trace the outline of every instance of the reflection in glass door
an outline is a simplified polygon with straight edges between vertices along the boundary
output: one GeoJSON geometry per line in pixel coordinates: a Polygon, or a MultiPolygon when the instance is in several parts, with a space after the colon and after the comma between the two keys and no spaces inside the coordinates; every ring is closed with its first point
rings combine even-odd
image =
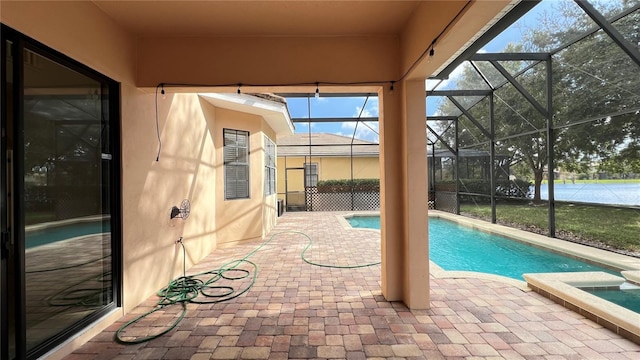
{"type": "Polygon", "coordinates": [[[82,75],[29,50],[25,50],[23,107],[24,111],[23,149],[24,177],[24,219],[26,327],[27,352],[96,310],[112,301],[111,282],[111,253],[108,208],[103,205],[102,172],[109,168],[102,166],[102,140],[109,128],[102,123],[104,93],[100,82],[82,75]]]}
{"type": "Polygon", "coordinates": [[[13,358],[15,354],[15,321],[14,317],[15,307],[9,304],[9,299],[6,295],[12,287],[8,281],[14,277],[8,273],[14,267],[9,262],[9,256],[11,249],[11,242],[9,230],[10,207],[9,202],[10,192],[8,188],[10,181],[10,164],[8,160],[9,148],[9,136],[11,132],[7,127],[7,118],[13,115],[13,68],[11,60],[11,51],[14,46],[13,42],[4,39],[1,44],[0,71],[0,78],[4,79],[0,93],[2,113],[0,125],[0,220],[0,292],[3,296],[0,302],[0,358],[13,358]]]}
{"type": "Polygon", "coordinates": [[[2,306],[4,315],[15,313],[15,317],[2,327],[2,358],[34,358],[40,356],[115,306],[117,278],[114,274],[114,238],[112,228],[118,228],[117,217],[112,224],[112,203],[117,199],[113,190],[115,181],[112,133],[114,101],[118,89],[114,83],[39,45],[21,39],[16,42],[7,41],[11,50],[4,56],[7,70],[19,77],[19,81],[3,81],[3,86],[14,91],[16,99],[3,99],[3,105],[15,104],[16,110],[3,106],[3,127],[7,127],[7,142],[3,138],[4,162],[13,173],[3,173],[8,184],[3,189],[2,215],[11,240],[3,262],[2,306]],[[10,197],[12,187],[18,196],[10,197]]]}

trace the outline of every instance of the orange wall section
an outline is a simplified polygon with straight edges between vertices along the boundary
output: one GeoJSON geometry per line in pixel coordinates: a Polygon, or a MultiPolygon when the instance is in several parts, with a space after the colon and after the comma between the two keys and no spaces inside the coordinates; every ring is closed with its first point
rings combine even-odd
{"type": "Polygon", "coordinates": [[[274,222],[275,196],[262,197],[263,182],[252,181],[251,200],[223,200],[222,127],[243,127],[251,132],[251,179],[260,179],[263,173],[263,132],[276,140],[258,117],[213,107],[194,94],[176,93],[159,102],[158,117],[163,145],[159,161],[155,161],[158,144],[155,133],[155,96],[143,87],[155,87],[158,83],[237,84],[273,85],[274,92],[292,89],[278,86],[296,83],[335,82],[345,83],[380,81],[379,87],[380,133],[382,272],[382,292],[388,301],[404,301],[410,306],[424,307],[422,303],[414,303],[415,296],[423,296],[428,282],[428,261],[418,257],[428,244],[425,226],[420,216],[426,216],[426,179],[406,179],[422,172],[422,166],[410,168],[424,157],[412,155],[415,145],[425,150],[422,141],[414,142],[414,136],[424,136],[424,79],[445,62],[500,11],[510,4],[509,0],[471,1],[467,9],[435,45],[435,58],[419,61],[409,76],[412,81],[399,81],[391,94],[388,82],[398,79],[419,57],[433,39],[425,34],[436,20],[439,24],[465,2],[424,2],[412,16],[401,34],[394,36],[276,37],[133,37],[91,2],[54,2],[0,1],[0,21],[121,83],[122,184],[124,295],[124,312],[128,311],[181,273],[182,253],[175,240],[183,235],[187,249],[187,266],[194,264],[221,244],[229,245],[240,240],[261,238],[274,222]],[[190,198],[192,213],[189,219],[169,221],[169,209],[185,198],[190,198]],[[411,194],[416,186],[422,189],[418,197],[411,194]],[[415,283],[425,279],[425,283],[414,288],[415,283]]]}
{"type": "MultiPolygon", "coordinates": [[[[264,134],[262,126],[262,118],[256,115],[239,112],[222,108],[216,108],[214,127],[215,131],[217,175],[214,186],[219,189],[216,193],[215,199],[210,206],[215,210],[217,243],[221,246],[228,246],[243,240],[262,240],[264,221],[263,205],[275,210],[276,194],[264,197],[264,184],[262,180],[264,173],[264,134]],[[249,140],[250,152],[249,198],[226,200],[224,190],[223,147],[223,132],[225,128],[236,130],[248,131],[250,136],[249,140]]],[[[275,211],[272,216],[275,220],[275,211]]]]}
{"type": "MultiPolygon", "coordinates": [[[[401,36],[402,54],[402,66],[403,72],[409,71],[414,62],[423,55],[435,38],[441,31],[458,13],[465,5],[467,1],[431,1],[423,2],[412,15],[405,27],[401,36]]],[[[414,70],[409,73],[409,78],[414,77],[426,77],[430,75],[423,72],[418,73],[414,70]]],[[[441,64],[428,64],[435,69],[434,65],[438,66],[441,64]]],[[[440,62],[448,59],[440,57],[440,62]]],[[[439,47],[439,42],[435,45],[439,47]]]]}
{"type": "Polygon", "coordinates": [[[404,207],[405,244],[404,249],[404,278],[405,285],[403,298],[408,307],[415,309],[429,309],[429,260],[428,221],[427,142],[426,133],[426,106],[424,86],[424,80],[413,80],[404,82],[403,112],[405,121],[403,128],[403,158],[405,173],[403,177],[405,199],[403,203],[404,207]]]}
{"type": "MultiPolygon", "coordinates": [[[[158,98],[158,117],[162,147],[159,161],[155,161],[158,144],[155,129],[155,95],[136,86],[136,53],[135,40],[90,2],[36,2],[12,2],[2,1],[0,10],[1,22],[120,82],[121,90],[122,207],[123,227],[123,308],[125,313],[162,287],[182,272],[182,251],[175,241],[182,236],[187,250],[187,268],[197,262],[217,248],[218,226],[224,219],[217,219],[215,208],[217,193],[223,190],[215,185],[222,173],[215,164],[222,145],[216,138],[215,117],[216,112],[208,103],[203,105],[196,94],[168,93],[166,99],[158,98]],[[190,199],[192,212],[189,219],[169,221],[169,213],[172,206],[177,205],[185,198],[190,199]]],[[[250,234],[248,238],[259,237],[275,224],[275,195],[259,199],[259,204],[265,204],[265,210],[256,209],[252,214],[267,229],[260,228],[250,234]]],[[[254,117],[256,134],[268,133],[274,139],[275,135],[261,119],[254,117]]],[[[263,171],[262,159],[256,158],[253,179],[261,179],[263,171]]],[[[252,194],[262,194],[263,183],[256,182],[252,194]]],[[[223,241],[241,240],[224,236],[223,241]]],[[[262,146],[261,134],[258,140],[258,151],[262,146]]]]}
{"type": "Polygon", "coordinates": [[[434,45],[434,57],[429,57],[428,52],[408,74],[407,79],[424,79],[432,75],[462,48],[477,34],[500,13],[517,1],[511,0],[480,0],[458,1],[448,0],[444,1],[426,1],[415,12],[405,27],[401,37],[402,59],[402,71],[408,71],[410,67],[428,48],[437,35],[427,35],[435,32],[439,33],[447,26],[434,45]]]}
{"type": "Polygon", "coordinates": [[[229,84],[283,85],[300,83],[377,81],[389,82],[399,77],[399,39],[393,35],[373,37],[256,37],[168,38],[140,38],[137,43],[138,55],[138,86],[155,86],[159,83],[177,83],[214,85],[229,84]]]}
{"type": "Polygon", "coordinates": [[[139,118],[123,125],[122,139],[123,159],[123,290],[125,311],[132,308],[182,273],[183,258],[181,248],[176,242],[181,236],[185,240],[187,269],[214,250],[216,245],[216,223],[214,213],[207,208],[215,201],[216,188],[210,185],[215,177],[215,153],[214,138],[210,122],[201,106],[196,94],[178,94],[159,100],[159,122],[162,145],[159,161],[155,161],[158,147],[153,120],[154,97],[138,91],[136,95],[131,94],[125,99],[136,102],[142,110],[139,118]],[[170,220],[169,215],[171,207],[179,204],[185,198],[191,200],[191,214],[187,220],[178,219],[170,220]]]}
{"type": "Polygon", "coordinates": [[[388,87],[382,87],[378,93],[380,107],[379,111],[380,153],[380,178],[381,184],[380,205],[381,237],[382,295],[389,301],[402,301],[404,293],[403,271],[404,265],[404,240],[405,235],[404,220],[404,186],[402,178],[405,170],[403,166],[402,140],[402,121],[399,121],[400,117],[404,83],[402,82],[395,85],[395,89],[392,93],[388,87]]]}
{"type": "Polygon", "coordinates": [[[3,23],[88,66],[118,81],[131,84],[135,82],[136,61],[135,38],[121,28],[94,5],[89,2],[60,1],[40,1],[35,3],[30,1],[0,1],[0,19],[3,23]]]}

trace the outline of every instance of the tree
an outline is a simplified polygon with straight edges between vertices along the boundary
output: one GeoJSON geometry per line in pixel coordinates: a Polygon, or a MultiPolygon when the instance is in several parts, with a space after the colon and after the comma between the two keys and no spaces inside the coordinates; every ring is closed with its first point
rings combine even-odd
{"type": "MultiPolygon", "coordinates": [[[[556,164],[571,171],[585,172],[597,163],[602,170],[634,172],[640,155],[640,72],[637,65],[601,30],[572,45],[554,53],[552,63],[554,145],[556,164]]],[[[534,179],[534,202],[540,202],[540,186],[548,166],[546,118],[521,95],[519,91],[499,74],[494,66],[486,62],[476,62],[474,67],[466,65],[456,83],[456,89],[494,88],[495,138],[490,140],[488,134],[489,101],[466,98],[459,101],[485,130],[481,129],[469,119],[449,100],[441,101],[438,110],[439,114],[459,116],[458,147],[487,148],[490,141],[494,141],[496,152],[510,154],[513,169],[525,164],[534,179]],[[476,67],[484,78],[478,75],[476,67]]],[[[529,29],[519,43],[508,45],[504,52],[551,52],[594,26],[592,22],[574,3],[554,2],[551,13],[542,13],[537,29],[529,29]]],[[[500,63],[531,95],[543,108],[547,106],[546,68],[543,62],[534,66],[531,62],[512,61],[500,63]]],[[[636,11],[613,24],[633,44],[640,43],[640,12],[636,11]]],[[[619,12],[628,4],[624,2],[601,4],[608,15],[619,12]]],[[[453,145],[453,136],[447,136],[446,141],[453,145]]]]}
{"type": "MultiPolygon", "coordinates": [[[[601,171],[617,171],[622,168],[611,167],[612,162],[624,162],[631,157],[640,157],[640,119],[638,111],[640,107],[640,69],[604,31],[600,30],[578,42],[559,51],[553,55],[554,111],[554,123],[556,127],[555,156],[558,165],[569,171],[588,172],[598,165],[601,171]]],[[[564,44],[593,27],[593,23],[584,12],[571,2],[560,2],[554,5],[555,16],[543,16],[540,20],[542,30],[531,29],[525,37],[523,47],[529,51],[540,50],[548,51],[564,44]]],[[[616,21],[613,25],[632,44],[640,44],[640,13],[636,11],[616,21]]],[[[610,17],[634,5],[632,1],[612,2],[599,2],[598,8],[610,17]]]]}
{"type": "MultiPolygon", "coordinates": [[[[494,141],[496,155],[508,155],[509,165],[494,166],[496,170],[511,168],[521,163],[526,164],[532,175],[534,182],[534,202],[540,202],[540,188],[547,163],[547,140],[544,134],[545,126],[545,119],[506,79],[493,65],[487,62],[474,62],[475,68],[467,63],[456,83],[458,89],[495,89],[493,94],[494,102],[495,138],[490,139],[490,98],[480,99],[473,97],[453,98],[464,107],[479,126],[463,114],[458,118],[458,148],[474,148],[488,152],[489,142],[494,141]],[[521,133],[528,133],[526,136],[512,137],[521,133]],[[476,67],[488,83],[476,72],[476,67]]],[[[545,99],[545,71],[544,64],[540,64],[519,75],[518,79],[537,100],[545,99]]],[[[530,64],[522,61],[500,62],[501,67],[514,76],[530,64]]],[[[438,111],[442,114],[458,114],[462,111],[451,101],[441,101],[438,111]]],[[[518,44],[510,44],[505,51],[510,52],[522,52],[522,46],[518,44]]],[[[455,146],[453,136],[449,135],[447,139],[451,147],[455,146]]],[[[494,172],[494,178],[511,175],[494,172]]]]}

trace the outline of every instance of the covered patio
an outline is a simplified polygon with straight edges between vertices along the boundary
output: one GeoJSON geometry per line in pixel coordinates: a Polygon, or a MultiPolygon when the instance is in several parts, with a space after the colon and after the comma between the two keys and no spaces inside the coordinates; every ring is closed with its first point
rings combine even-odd
{"type": "MultiPolygon", "coordinates": [[[[86,1],[5,1],[1,3],[3,89],[2,138],[0,157],[9,173],[0,183],[2,260],[0,264],[0,355],[3,359],[76,358],[115,359],[162,358],[190,359],[343,358],[427,358],[485,357],[632,358],[640,347],[513,282],[474,278],[448,279],[429,267],[427,148],[425,80],[437,74],[445,78],[463,53],[478,51],[486,41],[535,6],[538,1],[497,0],[487,1],[86,1]],[[24,154],[39,142],[24,136],[24,130],[40,129],[25,122],[25,114],[35,116],[28,97],[41,95],[83,99],[95,111],[92,164],[103,170],[93,187],[102,206],[97,214],[112,221],[103,233],[100,303],[77,319],[50,322],[51,332],[40,336],[29,321],[42,304],[30,296],[38,287],[25,276],[32,252],[25,249],[29,210],[24,195],[31,173],[44,168],[30,164],[24,154]],[[246,95],[261,93],[328,94],[375,94],[379,100],[380,144],[380,232],[354,231],[339,226],[334,213],[289,214],[277,219],[276,196],[265,177],[278,134],[263,113],[248,116],[218,106],[198,93],[246,95]],[[154,306],[158,290],[187,270],[193,274],[246,255],[269,239],[250,259],[259,267],[254,286],[237,298],[217,304],[187,304],[186,319],[164,336],[138,345],[121,345],[113,339],[116,329],[154,306]],[[316,263],[341,263],[345,268],[314,266],[300,258],[306,239],[307,234],[321,250],[308,252],[316,263]],[[190,220],[174,219],[173,210],[184,199],[189,199],[190,220]],[[352,268],[363,262],[381,264],[352,268]]],[[[124,337],[146,336],[179,316],[180,306],[173,306],[126,330],[124,337]]],[[[72,203],[86,204],[86,198],[76,191],[68,191],[72,203]]],[[[78,177],[60,174],[72,189],[78,177]]],[[[77,257],[72,247],[65,247],[66,256],[77,257]]],[[[71,154],[88,154],[81,145],[71,154]]],[[[84,311],[84,302],[70,307],[84,311]]]]}
{"type": "MultiPolygon", "coordinates": [[[[588,319],[528,289],[524,282],[477,275],[453,277],[446,272],[431,270],[431,308],[427,310],[410,310],[402,302],[386,301],[380,290],[380,265],[351,269],[314,266],[303,261],[301,254],[309,241],[302,233],[312,238],[313,246],[304,256],[309,261],[335,265],[355,265],[379,261],[379,235],[375,230],[345,229],[334,212],[286,213],[268,237],[273,239],[249,258],[259,266],[255,285],[245,294],[227,302],[215,304],[188,304],[187,316],[177,327],[161,337],[141,344],[123,345],[114,341],[115,332],[125,323],[155,306],[159,298],[152,296],[66,358],[70,360],[107,359],[384,359],[497,359],[636,359],[640,346],[588,319]]],[[[245,257],[263,242],[252,242],[214,252],[187,273],[195,273],[218,267],[227,262],[245,257]]],[[[180,313],[180,305],[174,305],[122,333],[124,339],[150,335],[160,331],[180,313]]]]}

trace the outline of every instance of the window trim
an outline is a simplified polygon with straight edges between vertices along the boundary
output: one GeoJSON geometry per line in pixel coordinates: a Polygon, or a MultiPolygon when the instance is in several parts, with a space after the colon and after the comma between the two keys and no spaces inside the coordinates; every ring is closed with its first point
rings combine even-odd
{"type": "Polygon", "coordinates": [[[250,132],[246,130],[242,130],[227,128],[223,128],[222,138],[223,136],[223,163],[224,173],[223,177],[224,185],[224,200],[234,200],[251,199],[250,174],[251,169],[250,164],[250,132]],[[233,196],[229,196],[227,185],[229,180],[233,181],[237,185],[245,180],[231,179],[229,179],[229,166],[240,167],[245,167],[247,175],[246,184],[246,196],[238,196],[238,192],[236,189],[236,194],[233,196]],[[227,143],[227,134],[231,134],[235,135],[237,141],[238,135],[245,135],[246,137],[246,162],[237,162],[238,157],[236,154],[236,161],[227,162],[225,159],[227,154],[226,153],[227,149],[233,148],[234,149],[244,149],[245,147],[239,147],[236,145],[231,145],[227,143]]]}
{"type": "Polygon", "coordinates": [[[264,197],[269,196],[277,193],[277,171],[276,148],[276,144],[265,133],[264,138],[264,171],[264,197]]]}

